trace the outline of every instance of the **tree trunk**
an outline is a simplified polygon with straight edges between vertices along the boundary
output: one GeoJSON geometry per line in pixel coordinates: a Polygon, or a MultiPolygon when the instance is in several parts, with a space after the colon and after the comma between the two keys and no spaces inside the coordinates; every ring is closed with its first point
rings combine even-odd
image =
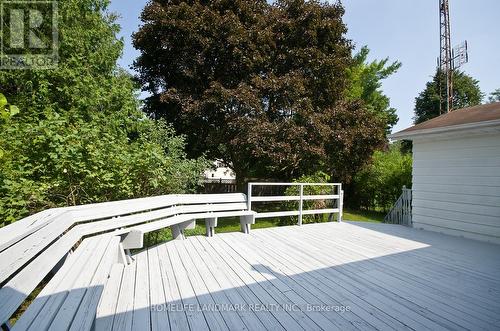
{"type": "Polygon", "coordinates": [[[236,176],[236,180],[237,192],[241,192],[247,194],[247,188],[248,190],[246,183],[247,185],[246,176],[242,173],[240,172],[235,170],[236,176]]]}

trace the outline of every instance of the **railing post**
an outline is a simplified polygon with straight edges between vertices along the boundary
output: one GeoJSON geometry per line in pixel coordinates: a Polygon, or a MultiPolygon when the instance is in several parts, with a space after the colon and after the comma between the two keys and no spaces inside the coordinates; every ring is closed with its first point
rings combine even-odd
{"type": "Polygon", "coordinates": [[[300,191],[299,193],[300,197],[299,204],[299,208],[298,225],[300,226],[302,225],[302,221],[303,203],[303,184],[300,184],[300,191]]]}
{"type": "Polygon", "coordinates": [[[252,210],[252,184],[250,181],[247,185],[247,202],[248,210],[252,210]]]}
{"type": "Polygon", "coordinates": [[[341,185],[339,185],[339,213],[338,222],[342,222],[343,214],[343,203],[344,191],[342,189],[341,185]]]}

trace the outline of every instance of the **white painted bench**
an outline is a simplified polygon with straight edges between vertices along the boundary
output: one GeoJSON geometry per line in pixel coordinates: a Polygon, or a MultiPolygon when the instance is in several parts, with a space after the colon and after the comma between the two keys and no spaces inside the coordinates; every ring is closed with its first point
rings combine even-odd
{"type": "Polygon", "coordinates": [[[214,235],[217,224],[218,218],[229,217],[240,217],[240,223],[242,232],[249,233],[251,224],[255,224],[255,218],[256,212],[245,210],[236,210],[234,211],[210,212],[178,215],[161,220],[148,223],[130,228],[130,230],[125,236],[123,242],[124,249],[129,249],[142,248],[143,244],[144,234],[157,230],[170,227],[172,231],[172,235],[174,239],[184,239],[184,229],[194,229],[196,219],[205,219],[206,235],[210,237],[214,235]]]}
{"type": "Polygon", "coordinates": [[[219,217],[240,216],[243,231],[248,232],[255,218],[254,213],[247,210],[246,195],[239,193],[230,194],[182,195],[170,195],[86,205],[48,210],[28,217],[13,224],[0,229],[0,307],[0,325],[4,324],[42,280],[52,271],[57,270],[66,256],[82,238],[112,231],[113,236],[122,236],[126,239],[128,233],[132,230],[143,234],[166,226],[171,226],[175,237],[183,237],[183,230],[196,219],[206,218],[207,228],[211,229],[207,233],[211,235],[219,217]]]}

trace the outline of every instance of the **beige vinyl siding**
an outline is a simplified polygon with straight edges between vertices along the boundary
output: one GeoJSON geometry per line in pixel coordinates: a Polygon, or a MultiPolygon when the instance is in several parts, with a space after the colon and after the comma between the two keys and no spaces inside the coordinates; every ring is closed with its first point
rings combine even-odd
{"type": "Polygon", "coordinates": [[[456,138],[448,140],[414,140],[413,145],[413,221],[414,227],[479,240],[500,243],[500,134],[456,138]]]}

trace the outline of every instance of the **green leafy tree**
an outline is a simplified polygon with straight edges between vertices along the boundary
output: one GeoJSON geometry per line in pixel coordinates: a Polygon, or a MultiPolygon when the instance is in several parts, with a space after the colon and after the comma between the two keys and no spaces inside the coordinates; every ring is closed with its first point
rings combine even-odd
{"type": "Polygon", "coordinates": [[[142,112],[137,98],[138,90],[130,75],[118,68],[116,63],[121,53],[123,42],[116,37],[119,28],[115,21],[115,16],[107,12],[108,0],[60,0],[59,4],[60,62],[55,70],[44,70],[0,71],[0,84],[2,91],[11,102],[19,106],[21,112],[7,121],[0,121],[0,145],[5,153],[0,160],[0,220],[5,224],[44,208],[163,194],[194,191],[207,163],[202,159],[188,160],[184,151],[185,137],[175,135],[173,129],[163,122],[151,120],[142,112]]]}
{"type": "Polygon", "coordinates": [[[379,61],[375,60],[371,62],[367,62],[367,58],[369,54],[369,50],[367,46],[363,46],[359,52],[354,55],[353,59],[353,63],[348,70],[349,74],[349,85],[347,89],[347,97],[351,100],[363,100],[369,110],[373,111],[387,123],[386,132],[389,133],[398,120],[395,108],[390,107],[390,99],[385,95],[381,89],[382,85],[382,81],[397,72],[401,66],[401,63],[396,61],[392,63],[388,64],[389,60],[388,58],[379,61]]]}
{"type": "Polygon", "coordinates": [[[392,206],[399,196],[403,185],[411,189],[412,171],[412,158],[410,154],[401,152],[401,147],[399,142],[391,145],[387,151],[376,151],[373,155],[371,163],[358,173],[354,177],[352,185],[346,195],[346,201],[352,208],[362,208],[372,210],[382,210],[386,211],[392,206]]]}
{"type": "Polygon", "coordinates": [[[234,168],[240,185],[249,177],[269,177],[290,179],[322,169],[334,175],[337,180],[351,176],[384,140],[386,121],[359,100],[350,100],[344,95],[350,78],[347,70],[351,65],[351,42],[345,38],[346,28],[342,20],[344,10],[340,3],[332,4],[299,0],[281,0],[270,3],[264,0],[212,1],[166,1],[154,0],[147,5],[142,14],[143,25],[134,36],[134,45],[142,53],[134,65],[145,90],[153,95],[145,102],[145,109],[156,118],[165,118],[174,125],[175,129],[187,137],[188,155],[196,157],[205,153],[212,159],[223,159],[234,168]]]}
{"type": "Polygon", "coordinates": [[[11,117],[19,113],[19,109],[17,106],[9,104],[6,97],[5,98],[4,94],[0,93],[0,120],[5,121],[9,120],[11,117]]]}
{"type": "MultiPolygon", "coordinates": [[[[9,104],[6,97],[5,98],[4,94],[0,93],[0,125],[1,125],[10,120],[11,117],[14,116],[19,113],[19,109],[17,106],[9,104]]],[[[0,161],[1,161],[5,153],[4,149],[1,144],[0,147],[0,161]]]]}
{"type": "MultiPolygon", "coordinates": [[[[428,82],[424,91],[419,94],[415,100],[414,119],[415,125],[440,115],[440,87],[444,97],[446,95],[445,88],[446,85],[445,76],[438,71],[434,76],[432,81],[428,82]]],[[[484,96],[479,87],[479,81],[464,73],[456,70],[453,75],[453,108],[457,109],[469,107],[481,104],[481,102],[484,96]]],[[[446,110],[446,96],[441,104],[441,109],[446,110]]]]}
{"type": "Polygon", "coordinates": [[[500,88],[490,93],[490,94],[488,99],[489,103],[500,102],[500,88]]]}

